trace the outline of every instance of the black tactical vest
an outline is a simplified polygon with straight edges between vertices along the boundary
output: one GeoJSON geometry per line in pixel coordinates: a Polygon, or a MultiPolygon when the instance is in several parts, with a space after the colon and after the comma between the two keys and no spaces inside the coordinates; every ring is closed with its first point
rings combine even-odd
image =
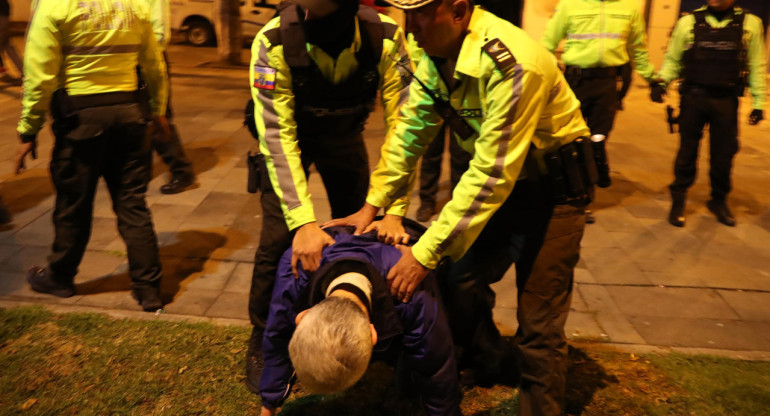
{"type": "Polygon", "coordinates": [[[318,67],[309,55],[306,48],[306,39],[301,20],[301,10],[296,4],[285,2],[279,7],[280,21],[280,28],[265,32],[272,45],[283,44],[284,57],[291,70],[292,80],[292,91],[295,97],[295,119],[297,126],[297,137],[301,138],[349,135],[362,131],[369,114],[373,109],[379,83],[379,74],[377,68],[382,51],[383,39],[394,37],[397,26],[382,22],[374,9],[363,5],[359,6],[358,16],[361,41],[361,46],[356,54],[358,68],[349,78],[338,84],[334,84],[325,78],[318,67]]]}
{"type": "Polygon", "coordinates": [[[683,79],[686,84],[690,84],[718,88],[735,88],[742,91],[745,78],[745,49],[742,42],[743,32],[744,13],[736,13],[730,23],[725,28],[713,28],[705,20],[706,10],[694,11],[695,23],[693,29],[694,37],[693,46],[684,53],[683,79]]]}

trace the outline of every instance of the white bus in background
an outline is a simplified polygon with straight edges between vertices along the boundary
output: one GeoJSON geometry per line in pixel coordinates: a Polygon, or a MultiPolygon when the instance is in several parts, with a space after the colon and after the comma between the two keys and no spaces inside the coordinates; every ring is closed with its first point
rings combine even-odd
{"type": "MultiPolygon", "coordinates": [[[[184,33],[187,41],[196,46],[212,45],[216,39],[216,32],[215,27],[218,22],[218,13],[219,1],[215,0],[170,0],[171,30],[184,33]]],[[[261,28],[273,18],[280,0],[240,0],[241,27],[244,41],[250,43],[261,28]]]]}

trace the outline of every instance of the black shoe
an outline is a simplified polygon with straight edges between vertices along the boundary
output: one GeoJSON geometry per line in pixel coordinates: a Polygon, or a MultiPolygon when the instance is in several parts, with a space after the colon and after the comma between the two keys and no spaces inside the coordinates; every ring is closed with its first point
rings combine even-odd
{"type": "Polygon", "coordinates": [[[140,305],[145,312],[155,312],[164,307],[161,298],[159,288],[151,287],[145,287],[143,288],[138,288],[132,289],[132,296],[140,305]]]}
{"type": "Polygon", "coordinates": [[[53,280],[49,269],[40,267],[31,267],[28,271],[26,276],[32,290],[41,293],[45,293],[64,298],[70,297],[76,294],[75,288],[73,283],[64,283],[53,280]]]}
{"type": "Polygon", "coordinates": [[[254,393],[259,394],[259,383],[264,366],[264,361],[261,349],[262,343],[263,329],[254,327],[251,335],[247,352],[246,363],[246,374],[245,383],[248,389],[254,393]]]}
{"type": "Polygon", "coordinates": [[[586,224],[591,224],[595,223],[595,217],[592,211],[590,210],[585,210],[585,216],[586,224]]]}
{"type": "Polygon", "coordinates": [[[0,201],[0,225],[4,225],[9,223],[13,220],[9,212],[6,207],[2,204],[2,201],[0,201]]]}
{"type": "Polygon", "coordinates": [[[684,214],[685,204],[685,195],[672,195],[672,206],[668,218],[668,222],[673,225],[677,227],[683,227],[685,224],[685,218],[684,214]]]}
{"type": "Polygon", "coordinates": [[[736,225],[736,221],[734,217],[727,206],[725,201],[721,200],[716,200],[712,199],[707,202],[707,206],[710,211],[715,214],[719,222],[725,225],[732,227],[736,225]]]}
{"type": "Polygon", "coordinates": [[[161,186],[160,189],[161,193],[166,194],[174,194],[179,193],[183,191],[194,183],[195,179],[193,175],[173,175],[171,179],[168,183],[161,186]]]}
{"type": "Polygon", "coordinates": [[[417,216],[416,217],[419,222],[428,222],[435,213],[435,205],[427,204],[422,204],[419,208],[417,212],[417,216]]]}

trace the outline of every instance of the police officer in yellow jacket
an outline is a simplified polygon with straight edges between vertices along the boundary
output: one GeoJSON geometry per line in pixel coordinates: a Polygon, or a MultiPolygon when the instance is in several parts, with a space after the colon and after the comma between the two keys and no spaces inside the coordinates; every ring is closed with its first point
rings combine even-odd
{"type": "Polygon", "coordinates": [[[752,109],[748,123],[754,125],[762,120],[766,94],[766,61],[762,20],[734,5],[734,0],[709,0],[708,4],[681,18],[675,26],[660,73],[661,82],[664,86],[681,76],[679,125],[681,141],[674,168],[675,179],[670,186],[672,205],[668,220],[672,225],[682,227],[685,223],[684,213],[687,189],[695,182],[699,144],[705,124],[709,123],[711,200],[706,205],[722,224],[735,226],[735,219],[727,205],[726,198],[731,189],[731,172],[733,156],[738,152],[738,100],[748,83],[752,99],[752,109]]]}
{"type": "Polygon", "coordinates": [[[100,1],[84,2],[73,0],[39,0],[28,30],[24,64],[24,90],[22,115],[18,127],[21,140],[16,159],[17,172],[22,169],[27,153],[35,157],[37,135],[50,108],[53,119],[52,128],[55,138],[50,167],[56,194],[54,213],[55,238],[46,268],[31,268],[26,278],[33,290],[66,298],[75,294],[74,279],[90,235],[93,205],[98,179],[104,177],[111,195],[120,233],[126,244],[133,295],[145,311],[155,311],[162,306],[160,295],[161,266],[158,254],[157,239],[145,200],[145,194],[151,173],[151,158],[147,124],[154,117],[160,128],[167,130],[165,119],[167,80],[161,53],[153,34],[147,6],[143,0],[100,1]],[[149,101],[137,89],[136,65],[142,65],[149,101]]]}
{"type": "MultiPolygon", "coordinates": [[[[654,69],[648,57],[644,24],[641,15],[637,9],[638,0],[560,0],[553,15],[547,24],[542,40],[546,48],[553,52],[562,39],[566,38],[562,60],[566,67],[564,75],[581,103],[581,109],[589,127],[599,170],[599,187],[610,187],[611,181],[605,147],[619,104],[616,80],[621,73],[623,65],[629,62],[631,52],[636,71],[648,81],[654,80],[654,69]]],[[[657,83],[652,83],[650,88],[660,88],[657,83]]]]}
{"type": "Polygon", "coordinates": [[[385,207],[408,187],[410,174],[444,120],[454,128],[455,138],[474,158],[435,222],[411,249],[401,245],[402,257],[387,276],[393,294],[406,303],[425,275],[447,257],[455,261],[444,280],[447,287],[446,303],[456,343],[462,348],[465,364],[476,383],[496,382],[507,371],[508,381],[518,376],[515,366],[506,358],[506,347],[491,317],[495,294],[488,285],[501,279],[511,264],[515,262],[518,293],[516,357],[521,364],[520,415],[560,415],[563,407],[568,350],[563,327],[570,307],[573,276],[584,227],[584,206],[590,197],[594,173],[588,139],[589,131],[580,113],[580,103],[566,83],[554,56],[520,29],[465,0],[387,0],[406,11],[406,27],[431,59],[423,59],[417,68],[407,104],[402,107],[397,126],[386,137],[364,207],[351,217],[329,223],[355,225],[359,231],[369,224],[380,207],[385,207]]]}
{"type": "MultiPolygon", "coordinates": [[[[352,214],[364,203],[369,179],[368,158],[362,135],[365,121],[373,109],[375,97],[379,91],[384,107],[387,126],[392,126],[402,101],[406,99],[408,76],[396,66],[399,59],[409,64],[403,33],[393,20],[354,0],[298,0],[279,5],[279,16],[268,23],[253,40],[250,79],[260,151],[264,156],[261,190],[262,226],[255,262],[249,301],[249,316],[254,327],[247,355],[247,387],[258,393],[261,342],[277,265],[283,253],[291,246],[293,250],[292,266],[311,271],[318,267],[322,249],[335,242],[318,226],[307,182],[309,167],[314,163],[327,190],[333,218],[352,214]]],[[[406,206],[405,201],[393,205],[391,213],[403,216],[406,206]]]]}
{"type": "MultiPolygon", "coordinates": [[[[175,194],[181,192],[194,183],[195,179],[192,165],[183,148],[176,125],[172,122],[173,118],[173,110],[171,104],[171,85],[169,77],[168,89],[168,101],[165,115],[169,123],[169,137],[165,138],[156,133],[152,137],[152,145],[155,150],[169,168],[171,176],[168,182],[160,187],[160,191],[165,194],[175,194]]],[[[170,10],[169,0],[147,0],[149,4],[151,20],[155,36],[162,51],[168,75],[170,68],[166,49],[170,41],[171,33],[170,10]]]]}

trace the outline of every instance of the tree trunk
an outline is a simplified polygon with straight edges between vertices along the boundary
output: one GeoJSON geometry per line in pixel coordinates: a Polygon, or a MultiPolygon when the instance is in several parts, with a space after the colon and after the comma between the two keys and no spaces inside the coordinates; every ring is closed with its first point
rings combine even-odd
{"type": "Polygon", "coordinates": [[[237,65],[241,63],[241,53],[242,45],[240,15],[240,0],[219,0],[219,22],[217,29],[218,50],[220,61],[233,65],[237,65]]]}

